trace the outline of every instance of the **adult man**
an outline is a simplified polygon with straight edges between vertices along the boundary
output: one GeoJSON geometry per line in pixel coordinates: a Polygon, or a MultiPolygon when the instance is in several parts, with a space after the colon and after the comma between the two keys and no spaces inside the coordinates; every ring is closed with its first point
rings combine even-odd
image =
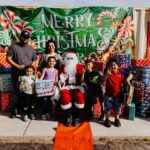
{"type": "Polygon", "coordinates": [[[31,46],[28,45],[29,40],[31,36],[29,32],[27,31],[22,31],[20,37],[20,42],[15,44],[12,44],[9,49],[7,53],[7,60],[12,66],[11,80],[12,84],[12,99],[10,105],[10,112],[11,110],[10,117],[13,118],[14,118],[16,114],[16,108],[21,107],[18,97],[19,95],[19,91],[17,85],[19,75],[20,76],[24,75],[24,69],[26,65],[28,65],[32,64],[34,67],[34,65],[36,61],[36,54],[31,46]]]}
{"type": "Polygon", "coordinates": [[[64,60],[64,66],[60,72],[60,80],[59,84],[60,88],[60,94],[61,106],[65,113],[65,124],[66,126],[70,126],[73,124],[74,126],[78,126],[80,123],[80,119],[81,111],[83,110],[84,106],[84,89],[81,85],[81,78],[83,71],[83,66],[79,64],[78,63],[78,59],[75,53],[71,52],[69,52],[65,55],[64,60]],[[74,104],[75,108],[74,115],[72,112],[72,104],[74,104]],[[75,103],[72,103],[73,102],[75,103]]]}

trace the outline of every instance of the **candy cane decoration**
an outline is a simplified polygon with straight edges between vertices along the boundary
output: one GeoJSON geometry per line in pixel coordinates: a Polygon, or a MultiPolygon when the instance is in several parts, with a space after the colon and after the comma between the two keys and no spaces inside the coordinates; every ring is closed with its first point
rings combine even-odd
{"type": "Polygon", "coordinates": [[[110,18],[114,18],[114,14],[112,12],[106,11],[104,11],[98,15],[97,20],[97,25],[101,25],[102,19],[104,16],[109,16],[110,18]]]}

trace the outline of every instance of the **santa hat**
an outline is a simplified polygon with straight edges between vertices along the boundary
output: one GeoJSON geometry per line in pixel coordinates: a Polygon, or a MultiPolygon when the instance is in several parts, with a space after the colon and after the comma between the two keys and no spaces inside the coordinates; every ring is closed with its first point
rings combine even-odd
{"type": "Polygon", "coordinates": [[[65,56],[65,60],[68,58],[74,58],[72,59],[78,62],[78,58],[75,52],[68,52],[65,56]]]}

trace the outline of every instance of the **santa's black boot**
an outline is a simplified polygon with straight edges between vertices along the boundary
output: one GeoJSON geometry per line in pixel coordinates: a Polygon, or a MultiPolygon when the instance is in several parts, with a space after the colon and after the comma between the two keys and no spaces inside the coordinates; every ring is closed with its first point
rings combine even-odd
{"type": "Polygon", "coordinates": [[[65,109],[65,126],[69,127],[70,126],[72,125],[73,120],[72,116],[71,109],[67,109],[66,111],[65,109]]]}
{"type": "Polygon", "coordinates": [[[73,121],[73,125],[77,127],[78,126],[81,124],[81,117],[82,109],[77,108],[76,107],[73,115],[74,117],[73,121]]]}

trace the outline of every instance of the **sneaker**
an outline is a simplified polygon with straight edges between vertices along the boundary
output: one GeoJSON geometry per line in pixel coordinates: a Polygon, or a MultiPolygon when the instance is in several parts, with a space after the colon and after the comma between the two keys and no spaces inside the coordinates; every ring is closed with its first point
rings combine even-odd
{"type": "Polygon", "coordinates": [[[80,125],[81,123],[80,124],[80,119],[78,118],[74,118],[74,123],[72,124],[76,127],[80,125]]]}
{"type": "Polygon", "coordinates": [[[104,119],[104,113],[102,113],[99,118],[99,121],[103,121],[104,119]]]}
{"type": "Polygon", "coordinates": [[[72,125],[73,119],[71,114],[70,116],[66,117],[65,123],[65,127],[66,126],[68,127],[72,125]]]}
{"type": "Polygon", "coordinates": [[[14,118],[16,117],[16,114],[12,114],[12,112],[9,116],[9,118],[13,119],[14,118]]]}
{"type": "Polygon", "coordinates": [[[30,114],[29,117],[31,120],[35,120],[35,115],[34,114],[30,114]]]}
{"type": "Polygon", "coordinates": [[[121,125],[120,120],[119,119],[115,119],[115,125],[116,127],[120,127],[121,125]]]}
{"type": "Polygon", "coordinates": [[[46,119],[51,119],[51,117],[49,113],[46,113],[46,119]]]}
{"type": "Polygon", "coordinates": [[[26,122],[28,122],[28,116],[26,115],[23,116],[23,121],[26,122]]]}
{"type": "Polygon", "coordinates": [[[104,121],[104,125],[107,127],[111,127],[111,123],[109,119],[107,119],[104,121]]]}
{"type": "Polygon", "coordinates": [[[46,114],[43,114],[42,116],[42,120],[46,120],[46,114]]]}

